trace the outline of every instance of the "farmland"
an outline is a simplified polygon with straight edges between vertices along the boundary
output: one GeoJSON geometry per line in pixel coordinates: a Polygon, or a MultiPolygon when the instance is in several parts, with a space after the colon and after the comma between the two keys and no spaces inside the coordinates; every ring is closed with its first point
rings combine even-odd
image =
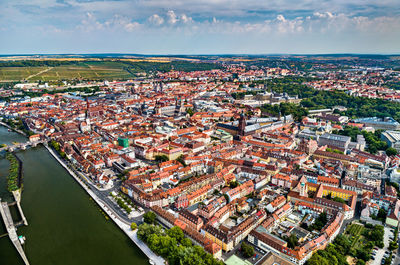
{"type": "Polygon", "coordinates": [[[48,68],[46,67],[0,67],[0,80],[5,81],[16,81],[25,79],[30,76],[38,73],[48,68]]]}
{"type": "Polygon", "coordinates": [[[68,80],[77,79],[101,80],[106,79],[128,79],[133,77],[133,74],[125,70],[126,65],[119,62],[76,62],[75,64],[67,65],[63,65],[52,67],[0,67],[0,81],[17,81],[21,80],[36,81],[40,80],[43,81],[68,80]]]}
{"type": "Polygon", "coordinates": [[[0,62],[0,82],[20,81],[24,80],[31,81],[54,81],[80,79],[91,80],[117,80],[130,79],[136,76],[137,73],[163,71],[161,72],[169,71],[173,69],[183,71],[208,70],[220,68],[220,65],[212,63],[201,63],[182,61],[161,62],[147,61],[108,60],[100,60],[57,61],[31,61],[33,60],[14,62],[0,62]]]}

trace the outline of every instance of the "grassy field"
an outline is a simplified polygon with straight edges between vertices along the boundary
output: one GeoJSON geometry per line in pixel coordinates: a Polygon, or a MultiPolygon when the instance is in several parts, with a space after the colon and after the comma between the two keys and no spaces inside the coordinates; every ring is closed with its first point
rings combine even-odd
{"type": "Polygon", "coordinates": [[[43,81],[54,81],[78,79],[99,80],[107,79],[112,80],[130,79],[136,76],[136,73],[150,72],[154,72],[158,71],[165,72],[173,70],[184,71],[196,71],[216,69],[220,69],[221,65],[213,63],[185,61],[186,60],[174,61],[135,60],[121,59],[116,60],[110,59],[98,60],[100,59],[90,59],[86,60],[64,61],[45,60],[41,61],[35,60],[18,61],[0,62],[0,82],[27,80],[32,82],[40,80],[43,81]]]}
{"type": "Polygon", "coordinates": [[[55,67],[48,71],[37,76],[33,77],[33,80],[38,80],[40,79],[44,81],[53,80],[61,80],[78,78],[89,79],[128,79],[133,77],[133,75],[124,69],[122,64],[118,63],[113,63],[109,62],[103,63],[80,63],[76,65],[60,66],[55,67]]]}
{"type": "Polygon", "coordinates": [[[48,68],[49,67],[0,67],[0,80],[5,81],[16,81],[25,79],[32,75],[36,74],[48,68]]]}
{"type": "Polygon", "coordinates": [[[35,81],[40,80],[45,81],[68,80],[79,78],[94,80],[99,79],[99,80],[108,79],[128,79],[133,77],[133,75],[123,68],[127,66],[120,62],[77,62],[76,64],[51,67],[0,67],[0,81],[17,81],[22,80],[35,81]]]}

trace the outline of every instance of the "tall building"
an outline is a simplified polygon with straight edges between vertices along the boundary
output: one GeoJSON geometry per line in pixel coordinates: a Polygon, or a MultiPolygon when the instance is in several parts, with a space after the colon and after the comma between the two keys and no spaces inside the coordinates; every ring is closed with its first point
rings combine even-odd
{"type": "Polygon", "coordinates": [[[326,134],[321,135],[318,140],[318,144],[321,146],[327,145],[329,146],[336,147],[344,149],[347,149],[349,144],[351,141],[351,137],[333,134],[328,133],[324,133],[326,134]]]}
{"type": "Polygon", "coordinates": [[[239,125],[238,127],[239,131],[239,135],[244,136],[245,134],[246,122],[244,114],[242,113],[239,120],[239,125]]]}
{"type": "Polygon", "coordinates": [[[399,130],[400,128],[400,123],[391,117],[380,118],[376,117],[366,117],[368,118],[363,118],[355,119],[354,122],[363,124],[367,127],[371,127],[377,130],[377,129],[388,130],[399,130]]]}
{"type": "Polygon", "coordinates": [[[398,151],[400,151],[400,132],[398,131],[386,131],[381,134],[381,139],[387,143],[389,147],[395,148],[398,151]]]}
{"type": "Polygon", "coordinates": [[[86,104],[87,106],[85,118],[86,118],[86,125],[89,131],[91,130],[91,125],[90,120],[91,116],[90,109],[90,104],[87,96],[86,99],[86,104]]]}

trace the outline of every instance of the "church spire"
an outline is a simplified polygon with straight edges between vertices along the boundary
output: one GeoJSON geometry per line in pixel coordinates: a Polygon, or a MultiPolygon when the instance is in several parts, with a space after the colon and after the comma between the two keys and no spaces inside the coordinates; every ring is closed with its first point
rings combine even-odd
{"type": "Polygon", "coordinates": [[[239,135],[244,136],[245,133],[246,121],[244,113],[242,112],[240,116],[238,130],[239,135]]]}

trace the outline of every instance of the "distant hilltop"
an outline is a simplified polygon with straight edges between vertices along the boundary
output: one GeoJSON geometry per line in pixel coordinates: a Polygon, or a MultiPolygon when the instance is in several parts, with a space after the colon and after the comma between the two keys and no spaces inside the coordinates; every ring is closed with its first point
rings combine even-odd
{"type": "Polygon", "coordinates": [[[148,59],[153,58],[169,60],[178,60],[199,59],[197,60],[206,59],[229,58],[245,58],[249,59],[260,58],[303,58],[336,59],[355,58],[364,59],[392,59],[400,56],[400,54],[365,54],[349,53],[315,54],[146,54],[124,53],[103,53],[71,54],[0,54],[0,60],[23,60],[46,59],[75,58],[73,59],[81,58],[85,59],[92,58],[125,58],[148,59]]]}

